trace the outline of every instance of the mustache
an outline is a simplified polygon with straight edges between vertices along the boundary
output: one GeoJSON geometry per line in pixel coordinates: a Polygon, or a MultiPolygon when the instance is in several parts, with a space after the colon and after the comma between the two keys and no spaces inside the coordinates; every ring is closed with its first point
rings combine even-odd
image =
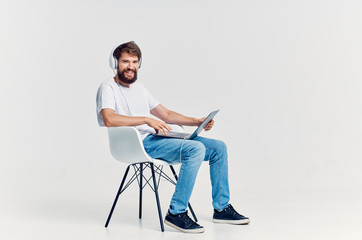
{"type": "Polygon", "coordinates": [[[127,68],[128,69],[125,69],[121,72],[123,73],[129,71],[133,71],[131,72],[136,73],[136,70],[135,69],[131,69],[127,68]]]}

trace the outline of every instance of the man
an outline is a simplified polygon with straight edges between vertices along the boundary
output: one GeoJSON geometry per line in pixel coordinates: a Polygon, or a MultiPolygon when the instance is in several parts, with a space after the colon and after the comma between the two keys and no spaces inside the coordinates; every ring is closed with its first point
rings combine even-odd
{"type": "MultiPolygon", "coordinates": [[[[197,136],[192,140],[178,139],[152,135],[152,133],[160,132],[164,135],[173,129],[167,124],[174,124],[190,126],[199,126],[206,117],[199,119],[185,116],[170,110],[157,102],[141,83],[136,82],[141,59],[141,52],[138,46],[133,42],[127,42],[117,47],[112,53],[111,58],[112,66],[117,72],[115,77],[101,84],[97,94],[97,112],[99,125],[108,127],[125,126],[135,126],[141,134],[146,152],[153,158],[162,159],[169,162],[182,162],[175,190],[165,220],[166,224],[186,233],[194,233],[203,232],[204,228],[192,220],[187,214],[186,208],[189,201],[200,165],[204,161],[209,161],[214,212],[213,221],[217,223],[248,224],[250,219],[237,213],[229,203],[228,167],[226,145],[221,141],[197,136]],[[151,118],[151,114],[161,120],[151,118]]],[[[210,130],[214,124],[213,120],[206,125],[205,130],[210,130]]]]}

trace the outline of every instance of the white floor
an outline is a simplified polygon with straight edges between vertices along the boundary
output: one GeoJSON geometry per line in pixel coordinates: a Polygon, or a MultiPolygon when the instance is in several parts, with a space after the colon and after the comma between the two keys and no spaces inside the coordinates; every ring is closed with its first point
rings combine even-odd
{"type": "MultiPolygon", "coordinates": [[[[212,211],[210,204],[205,204],[207,197],[203,191],[196,190],[193,195],[192,203],[199,219],[199,223],[205,226],[206,231],[202,234],[183,234],[165,225],[165,232],[161,232],[153,193],[150,189],[144,190],[144,208],[142,221],[138,219],[138,211],[137,192],[136,188],[129,188],[120,199],[108,229],[104,228],[105,221],[113,200],[116,189],[107,196],[98,196],[96,192],[87,196],[74,194],[70,197],[61,194],[50,197],[33,197],[25,196],[16,200],[12,198],[12,203],[1,207],[0,239],[35,239],[39,240],[46,239],[174,239],[244,239],[289,239],[362,239],[362,195],[359,191],[330,189],[318,190],[307,189],[303,190],[255,191],[239,191],[239,195],[233,196],[233,205],[241,213],[250,217],[252,222],[248,225],[231,225],[215,224],[211,222],[212,211]]],[[[166,212],[169,198],[173,190],[166,187],[161,190],[161,202],[164,214],[166,212]]]]}

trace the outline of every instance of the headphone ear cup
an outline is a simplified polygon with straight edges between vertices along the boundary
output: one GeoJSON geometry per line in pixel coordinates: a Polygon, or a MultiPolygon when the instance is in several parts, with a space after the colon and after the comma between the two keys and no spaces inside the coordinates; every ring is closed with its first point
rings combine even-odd
{"type": "Polygon", "coordinates": [[[113,56],[114,48],[111,52],[109,59],[109,65],[112,70],[115,69],[117,69],[118,63],[117,59],[113,56]]]}
{"type": "Polygon", "coordinates": [[[118,67],[118,61],[114,56],[114,69],[117,69],[118,67]]]}

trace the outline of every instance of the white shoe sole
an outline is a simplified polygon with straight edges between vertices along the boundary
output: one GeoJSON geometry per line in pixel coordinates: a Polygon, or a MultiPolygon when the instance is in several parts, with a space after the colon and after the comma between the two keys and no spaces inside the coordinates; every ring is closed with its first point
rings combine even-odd
{"type": "Polygon", "coordinates": [[[214,219],[213,217],[213,222],[216,223],[232,224],[239,225],[244,225],[250,223],[250,219],[233,220],[228,220],[214,219]]]}
{"type": "Polygon", "coordinates": [[[170,222],[169,223],[166,219],[165,222],[164,220],[165,224],[178,230],[185,233],[202,233],[204,232],[204,228],[202,227],[203,228],[193,229],[183,229],[175,225],[170,222]]]}

